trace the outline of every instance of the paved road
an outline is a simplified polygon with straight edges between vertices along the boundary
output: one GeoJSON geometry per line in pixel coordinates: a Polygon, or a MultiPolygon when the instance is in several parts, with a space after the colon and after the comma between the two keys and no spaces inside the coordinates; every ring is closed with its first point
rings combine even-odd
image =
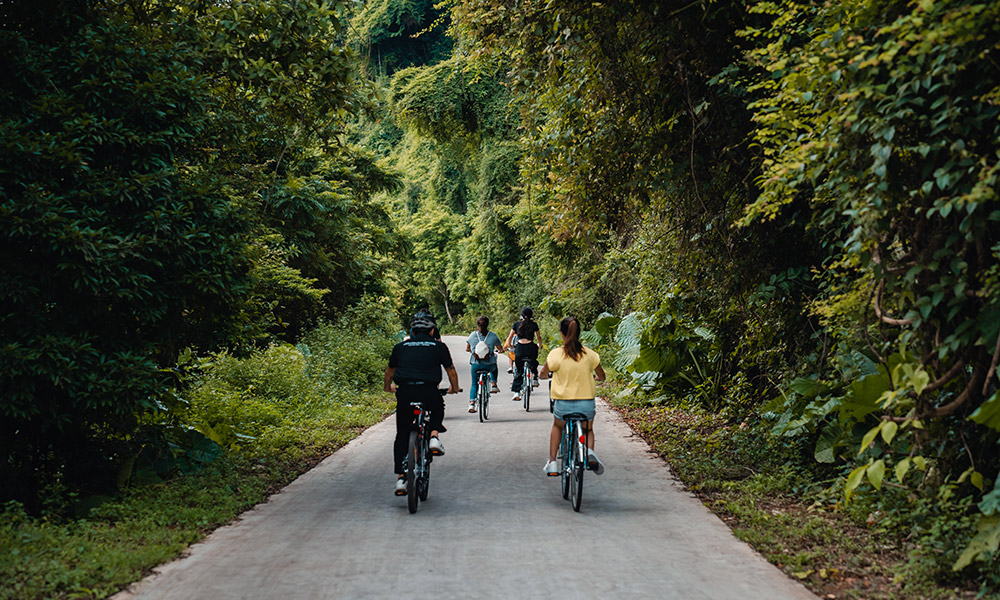
{"type": "MultiPolygon", "coordinates": [[[[166,599],[307,598],[505,598],[636,598],[698,600],[813,599],[817,598],[753,552],[672,478],[666,465],[606,406],[598,406],[597,449],[607,467],[603,476],[587,475],[581,512],[576,514],[560,495],[558,479],[542,475],[551,423],[544,383],[530,414],[509,399],[510,376],[501,369],[502,394],[492,397],[490,421],[480,424],[477,415],[467,413],[467,394],[448,397],[446,456],[435,461],[430,496],[416,514],[408,514],[405,498],[392,496],[391,442],[394,434],[392,418],[374,427],[270,499],[191,548],[188,556],[165,566],[117,598],[166,599]]],[[[463,338],[448,336],[464,390],[470,387],[463,338]]]]}

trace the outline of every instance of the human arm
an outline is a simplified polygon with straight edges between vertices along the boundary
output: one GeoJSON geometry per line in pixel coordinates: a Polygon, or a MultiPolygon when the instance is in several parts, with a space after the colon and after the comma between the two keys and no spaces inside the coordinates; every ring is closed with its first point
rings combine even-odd
{"type": "Polygon", "coordinates": [[[550,372],[549,366],[547,361],[542,367],[539,373],[539,379],[544,379],[548,378],[551,372],[550,372]]]}
{"type": "Polygon", "coordinates": [[[606,376],[602,366],[599,363],[595,368],[595,376],[598,381],[604,381],[606,378],[606,376]]]}
{"type": "Polygon", "coordinates": [[[471,353],[471,346],[469,342],[467,342],[466,345],[466,351],[467,353],[471,353]]]}
{"type": "Polygon", "coordinates": [[[495,340],[493,348],[495,350],[502,353],[505,349],[503,344],[500,340],[499,336],[494,332],[490,332],[490,336],[491,334],[495,340]]]}
{"type": "Polygon", "coordinates": [[[387,367],[385,371],[384,378],[384,391],[390,393],[395,393],[396,389],[392,381],[393,376],[396,369],[392,367],[387,367]]]}
{"type": "Polygon", "coordinates": [[[461,392],[459,385],[457,372],[454,366],[444,368],[448,376],[450,385],[447,394],[453,394],[461,392]]]}
{"type": "Polygon", "coordinates": [[[540,333],[540,329],[536,329],[536,332],[535,332],[537,340],[537,344],[539,348],[543,348],[542,337],[540,333]]]}
{"type": "Polygon", "coordinates": [[[515,333],[513,329],[512,328],[503,346],[504,349],[510,348],[515,333]]]}

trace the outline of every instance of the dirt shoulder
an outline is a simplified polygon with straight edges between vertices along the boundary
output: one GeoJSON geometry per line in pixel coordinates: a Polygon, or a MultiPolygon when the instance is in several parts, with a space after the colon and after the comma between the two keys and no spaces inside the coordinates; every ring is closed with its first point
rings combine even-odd
{"type": "Polygon", "coordinates": [[[830,482],[815,482],[789,462],[764,437],[737,423],[730,423],[716,417],[658,405],[638,405],[612,400],[611,405],[629,425],[655,452],[667,460],[678,479],[740,537],[773,564],[823,598],[861,598],[873,600],[905,598],[977,598],[976,591],[907,580],[909,554],[913,549],[913,542],[881,527],[882,515],[874,510],[862,524],[846,512],[836,498],[823,495],[830,482]]]}

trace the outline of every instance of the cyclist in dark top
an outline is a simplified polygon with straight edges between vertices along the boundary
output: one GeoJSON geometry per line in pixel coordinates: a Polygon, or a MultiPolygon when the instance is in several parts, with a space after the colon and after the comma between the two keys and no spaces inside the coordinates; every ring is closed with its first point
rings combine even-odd
{"type": "Polygon", "coordinates": [[[539,350],[542,346],[542,340],[537,323],[532,319],[533,310],[527,306],[522,309],[519,321],[513,324],[507,339],[504,344],[505,348],[513,348],[515,356],[515,371],[512,385],[513,401],[519,401],[519,394],[521,388],[523,375],[521,371],[521,362],[527,358],[535,378],[534,387],[537,387],[538,365],[537,361],[539,350]],[[534,342],[537,337],[537,344],[534,342]]]}
{"type": "Polygon", "coordinates": [[[438,390],[442,366],[448,374],[449,386],[447,393],[452,394],[460,392],[457,373],[447,346],[436,338],[437,326],[432,315],[426,311],[419,311],[410,322],[410,338],[397,344],[393,349],[384,376],[384,388],[386,392],[395,393],[397,398],[396,423],[396,435],[394,445],[394,471],[398,477],[394,490],[397,496],[406,494],[405,470],[403,465],[406,455],[412,415],[411,402],[422,402],[429,418],[430,436],[429,448],[433,455],[444,455],[444,449],[438,437],[439,433],[447,430],[443,425],[444,401],[438,390]]]}

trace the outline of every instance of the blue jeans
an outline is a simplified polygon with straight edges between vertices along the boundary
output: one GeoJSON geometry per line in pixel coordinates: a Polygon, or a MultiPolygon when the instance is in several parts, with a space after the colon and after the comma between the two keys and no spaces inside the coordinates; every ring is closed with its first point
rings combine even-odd
{"type": "Polygon", "coordinates": [[[470,400],[474,400],[476,397],[478,389],[478,373],[481,371],[488,371],[490,374],[490,381],[493,383],[497,382],[498,370],[496,363],[471,363],[470,366],[472,381],[470,388],[470,400]]]}

